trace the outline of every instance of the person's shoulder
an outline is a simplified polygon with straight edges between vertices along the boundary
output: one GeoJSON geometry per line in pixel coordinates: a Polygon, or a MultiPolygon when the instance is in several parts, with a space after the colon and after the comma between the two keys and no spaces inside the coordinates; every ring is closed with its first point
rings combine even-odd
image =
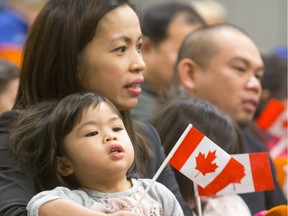
{"type": "Polygon", "coordinates": [[[155,132],[157,133],[154,127],[147,121],[142,121],[134,120],[134,121],[138,128],[140,132],[144,133],[145,134],[153,132],[153,133],[155,132]]]}
{"type": "Polygon", "coordinates": [[[0,133],[9,133],[11,126],[12,123],[16,121],[17,121],[19,115],[19,111],[16,111],[15,110],[11,111],[5,112],[0,115],[0,133]]]}
{"type": "Polygon", "coordinates": [[[159,135],[155,128],[147,121],[138,121],[136,120],[134,121],[137,126],[139,132],[149,141],[151,145],[156,145],[161,144],[159,135]]]}
{"type": "Polygon", "coordinates": [[[248,153],[251,152],[267,152],[268,150],[264,143],[254,135],[251,131],[246,128],[245,129],[241,129],[241,133],[243,138],[244,151],[248,153]]]}

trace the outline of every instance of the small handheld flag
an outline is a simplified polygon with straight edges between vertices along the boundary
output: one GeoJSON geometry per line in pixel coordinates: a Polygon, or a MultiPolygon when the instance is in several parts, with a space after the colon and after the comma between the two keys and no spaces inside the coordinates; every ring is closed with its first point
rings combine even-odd
{"type": "Polygon", "coordinates": [[[273,178],[270,166],[269,155],[268,157],[268,152],[259,152],[261,153],[238,154],[232,155],[235,159],[243,164],[245,168],[244,173],[245,171],[245,177],[238,182],[234,182],[230,184],[222,190],[215,192],[208,189],[210,188],[203,188],[198,186],[198,191],[199,195],[219,195],[235,193],[242,193],[255,192],[274,189],[274,185],[273,178]]]}

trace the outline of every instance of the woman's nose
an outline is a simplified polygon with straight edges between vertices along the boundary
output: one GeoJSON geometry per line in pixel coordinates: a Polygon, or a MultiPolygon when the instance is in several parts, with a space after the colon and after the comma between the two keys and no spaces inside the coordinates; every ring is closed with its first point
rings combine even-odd
{"type": "Polygon", "coordinates": [[[146,65],[142,57],[141,53],[136,53],[134,56],[130,66],[130,70],[134,72],[134,71],[139,72],[141,72],[145,70],[146,66],[146,65]]]}

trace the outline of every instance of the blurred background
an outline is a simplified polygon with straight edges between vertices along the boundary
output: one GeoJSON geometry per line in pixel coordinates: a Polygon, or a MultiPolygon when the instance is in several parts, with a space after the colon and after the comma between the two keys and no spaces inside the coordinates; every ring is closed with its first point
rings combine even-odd
{"type": "Polygon", "coordinates": [[[141,10],[145,10],[149,7],[162,2],[168,2],[175,1],[188,2],[199,8],[202,12],[212,16],[212,14],[222,14],[225,18],[227,22],[234,24],[242,28],[250,35],[257,45],[260,50],[265,52],[273,50],[279,47],[287,46],[287,0],[216,0],[210,0],[206,3],[207,0],[134,0],[141,10]],[[216,4],[211,4],[212,1],[216,4]]]}

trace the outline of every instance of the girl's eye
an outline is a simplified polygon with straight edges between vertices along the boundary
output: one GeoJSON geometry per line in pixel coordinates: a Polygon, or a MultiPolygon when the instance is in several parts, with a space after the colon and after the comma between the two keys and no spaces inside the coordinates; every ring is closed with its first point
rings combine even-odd
{"type": "Polygon", "coordinates": [[[89,133],[84,136],[87,137],[96,136],[98,133],[98,131],[93,131],[89,133]]]}
{"type": "Polygon", "coordinates": [[[112,131],[113,130],[115,132],[123,130],[123,128],[119,127],[113,127],[112,131]]]}

